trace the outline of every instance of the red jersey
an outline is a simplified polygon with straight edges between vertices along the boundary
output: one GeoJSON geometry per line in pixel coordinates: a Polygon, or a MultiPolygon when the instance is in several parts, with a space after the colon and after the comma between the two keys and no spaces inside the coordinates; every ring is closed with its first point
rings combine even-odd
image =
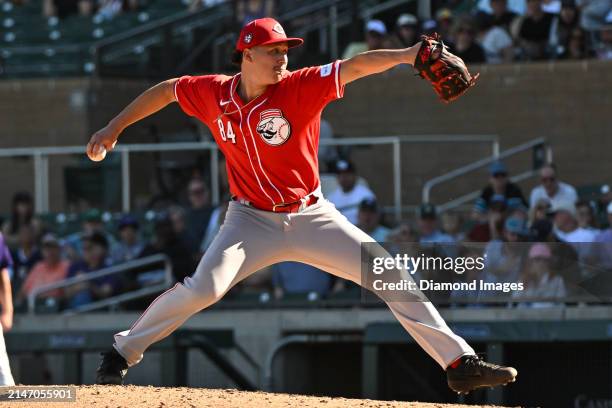
{"type": "Polygon", "coordinates": [[[240,76],[213,75],[181,77],[175,84],[175,97],[184,112],[199,119],[208,126],[225,157],[231,194],[247,200],[258,208],[271,210],[275,204],[296,202],[319,187],[318,152],[321,112],[328,103],[343,96],[344,89],[339,78],[340,60],[323,66],[306,68],[287,73],[279,83],[268,86],[264,93],[246,104],[242,102],[236,91],[240,76]]]}

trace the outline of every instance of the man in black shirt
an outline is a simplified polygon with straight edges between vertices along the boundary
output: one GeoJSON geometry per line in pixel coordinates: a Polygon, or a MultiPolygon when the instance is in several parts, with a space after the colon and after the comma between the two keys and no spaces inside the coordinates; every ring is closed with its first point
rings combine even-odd
{"type": "Polygon", "coordinates": [[[524,53],[525,58],[529,60],[538,60],[546,58],[546,46],[548,42],[552,22],[554,15],[542,11],[541,5],[541,0],[527,0],[527,11],[520,24],[520,28],[518,34],[518,39],[524,53]]]}
{"type": "Polygon", "coordinates": [[[494,196],[497,197],[501,196],[505,197],[506,205],[511,204],[515,207],[517,206],[514,202],[520,202],[524,208],[528,207],[527,203],[521,190],[517,185],[509,181],[507,167],[501,162],[497,161],[497,162],[492,163],[489,169],[490,175],[490,180],[488,185],[483,190],[480,197],[486,204],[489,209],[494,196]]]}
{"type": "Polygon", "coordinates": [[[448,44],[451,52],[463,59],[467,64],[474,63],[484,63],[486,58],[484,51],[480,45],[476,43],[476,26],[472,20],[463,18],[458,24],[453,33],[454,42],[448,44]]]}

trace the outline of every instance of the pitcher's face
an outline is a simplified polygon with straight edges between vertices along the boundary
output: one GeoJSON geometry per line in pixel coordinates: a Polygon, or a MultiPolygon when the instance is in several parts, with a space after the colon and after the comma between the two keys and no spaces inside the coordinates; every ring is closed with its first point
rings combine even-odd
{"type": "Polygon", "coordinates": [[[286,42],[276,44],[256,46],[245,51],[244,57],[248,64],[252,64],[253,71],[259,82],[265,85],[271,85],[280,82],[287,68],[288,60],[288,46],[286,42]]]}

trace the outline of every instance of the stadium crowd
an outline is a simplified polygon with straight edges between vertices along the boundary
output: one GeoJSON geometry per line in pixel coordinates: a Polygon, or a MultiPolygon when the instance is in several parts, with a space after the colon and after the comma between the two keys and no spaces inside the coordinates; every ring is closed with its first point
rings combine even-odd
{"type": "MultiPolygon", "coordinates": [[[[574,187],[560,180],[555,164],[546,164],[539,170],[540,182],[526,197],[519,186],[509,181],[509,171],[503,162],[494,162],[489,169],[490,178],[470,212],[449,211],[439,214],[434,204],[426,203],[421,206],[415,219],[395,224],[387,222],[374,194],[351,161],[342,159],[333,164],[338,187],[326,196],[348,219],[378,241],[398,250],[441,256],[485,256],[485,270],[458,275],[454,279],[481,279],[487,282],[523,282],[526,290],[514,294],[512,301],[539,298],[530,305],[544,305],[543,297],[563,302],[573,295],[589,295],[594,302],[599,294],[583,282],[605,270],[612,271],[612,193],[609,186],[603,186],[598,202],[580,200],[574,187]]],[[[223,221],[229,198],[216,207],[211,206],[208,185],[202,178],[194,177],[186,186],[186,205],[173,204],[139,218],[131,214],[109,214],[93,208],[81,213],[79,230],[69,233],[54,225],[47,225],[34,214],[32,196],[26,192],[15,194],[12,204],[12,212],[1,227],[13,259],[12,280],[17,305],[24,307],[29,294],[38,287],[154,254],[165,254],[171,261],[175,281],[179,281],[193,273],[200,257],[205,253],[223,221]]],[[[357,287],[307,265],[287,262],[267,268],[240,283],[234,293],[272,296],[276,299],[307,296],[312,300],[343,293],[355,293],[357,287]]],[[[160,276],[138,271],[99,278],[40,294],[40,298],[60,309],[73,308],[147,285],[160,276]]],[[[482,293],[449,293],[451,302],[476,304],[482,293]]],[[[419,279],[449,280],[437,271],[421,271],[415,276],[419,279]]]]}
{"type": "MultiPolygon", "coordinates": [[[[486,254],[486,270],[478,277],[491,282],[523,281],[528,290],[521,292],[523,296],[560,298],[588,291],[581,282],[597,275],[596,268],[612,270],[612,191],[605,185],[597,202],[580,200],[574,187],[559,180],[556,165],[549,164],[540,168],[540,184],[527,196],[510,180],[508,168],[501,161],[491,164],[489,179],[470,214],[455,212],[439,213],[433,204],[425,203],[419,210],[415,223],[408,221],[394,225],[385,220],[376,197],[350,160],[338,160],[342,154],[332,151],[320,160],[337,175],[337,189],[327,196],[345,216],[379,242],[417,242],[430,251],[431,245],[454,246],[448,253],[455,256],[465,252],[486,254]],[[463,243],[482,243],[479,248],[463,243]]],[[[12,277],[17,303],[22,304],[37,287],[158,253],[165,254],[172,261],[174,280],[179,281],[191,274],[222,224],[229,198],[225,184],[225,199],[220,206],[212,207],[208,183],[197,174],[185,186],[184,199],[152,210],[143,218],[128,213],[116,216],[91,208],[81,214],[80,227],[76,232],[57,228],[58,223],[46,223],[34,214],[32,196],[26,192],[15,194],[11,214],[1,227],[13,259],[12,277]]],[[[495,63],[552,59],[612,58],[612,0],[480,0],[474,3],[456,0],[438,0],[432,3],[435,18],[422,20],[410,13],[401,13],[390,22],[372,18],[365,23],[363,35],[366,40],[349,43],[343,53],[343,59],[370,49],[404,47],[415,43],[421,34],[440,33],[451,50],[469,63],[495,63]]],[[[308,293],[317,298],[351,290],[351,285],[307,265],[283,262],[254,275],[239,285],[240,292],[271,293],[277,298],[308,293]]],[[[134,273],[127,276],[115,275],[44,293],[40,297],[51,299],[61,308],[74,308],[145,285],[150,275],[134,273]]],[[[72,14],[110,18],[119,13],[146,9],[148,0],[43,0],[43,14],[48,17],[64,18],[72,14]]],[[[281,13],[282,3],[270,0],[242,0],[236,2],[235,23],[240,26],[254,18],[281,13]]],[[[224,0],[194,0],[182,2],[190,11],[213,6],[224,0]]],[[[321,137],[331,134],[323,120],[321,137]]],[[[16,6],[29,0],[13,1],[16,6]]]]}
{"type": "MultiPolygon", "coordinates": [[[[382,48],[397,48],[413,45],[421,34],[440,33],[450,50],[469,63],[508,63],[513,61],[568,60],[595,58],[607,60],[612,59],[612,0],[607,0],[437,0],[432,3],[432,19],[421,19],[411,13],[403,13],[394,17],[393,21],[385,15],[384,20],[374,19],[366,21],[361,40],[352,42],[344,50],[342,57],[347,58],[361,51],[382,48]]],[[[145,11],[151,0],[42,0],[42,14],[47,17],[63,19],[72,15],[91,17],[98,21],[109,20],[120,13],[145,11]]],[[[235,29],[254,19],[266,16],[278,16],[295,7],[295,2],[276,0],[182,0],[188,10],[194,11],[232,1],[234,7],[235,29]]],[[[295,30],[299,30],[300,26],[312,23],[309,19],[299,19],[287,23],[295,30]]],[[[19,5],[34,0],[12,0],[13,4],[19,5]]],[[[376,1],[369,0],[368,4],[376,5],[376,1]]],[[[357,19],[355,24],[361,24],[357,19]]]]}
{"type": "Polygon", "coordinates": [[[453,7],[454,1],[441,2],[434,19],[419,20],[415,15],[406,13],[398,16],[390,30],[383,21],[374,19],[367,22],[365,28],[365,42],[353,42],[344,50],[343,59],[364,51],[383,48],[399,48],[414,44],[422,34],[430,35],[436,32],[440,34],[450,50],[468,63],[510,63],[514,61],[569,60],[595,58],[607,60],[612,58],[612,3],[608,0],[597,1],[563,0],[532,0],[522,1],[496,0],[481,0],[472,9],[465,9],[465,2],[453,7]]]}

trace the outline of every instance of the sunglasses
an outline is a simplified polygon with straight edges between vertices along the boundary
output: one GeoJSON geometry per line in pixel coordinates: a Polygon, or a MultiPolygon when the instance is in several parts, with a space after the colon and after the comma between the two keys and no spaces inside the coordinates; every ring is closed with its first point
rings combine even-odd
{"type": "Polygon", "coordinates": [[[495,173],[493,174],[493,178],[503,178],[507,177],[507,174],[502,172],[498,173],[495,173]]]}

